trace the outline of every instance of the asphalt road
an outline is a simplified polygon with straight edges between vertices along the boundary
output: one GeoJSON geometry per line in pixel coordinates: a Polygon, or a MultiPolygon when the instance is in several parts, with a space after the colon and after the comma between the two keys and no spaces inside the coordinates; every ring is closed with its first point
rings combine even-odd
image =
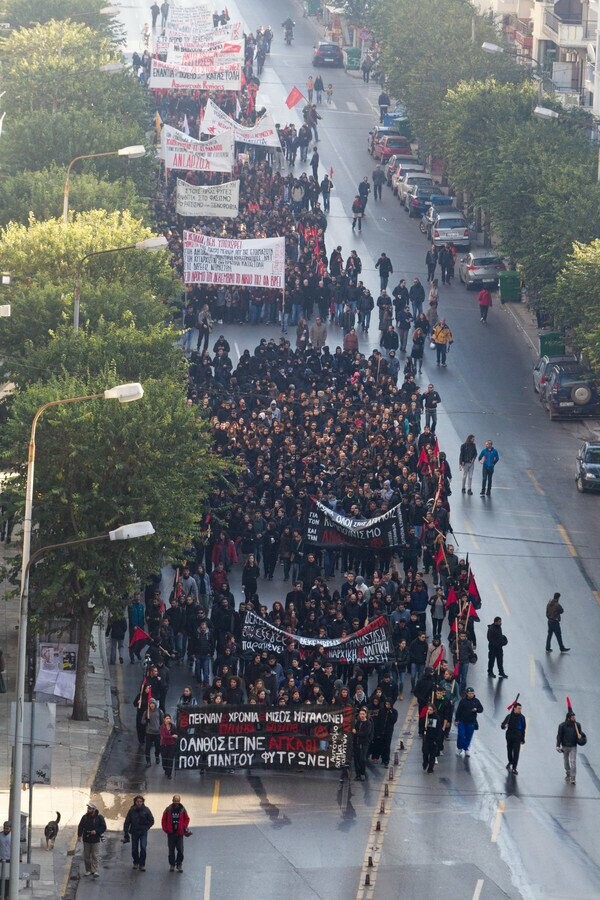
{"type": "MultiPolygon", "coordinates": [[[[475,296],[455,284],[441,288],[440,313],[450,322],[455,338],[447,369],[438,369],[428,354],[421,383],[433,382],[443,398],[437,432],[455,472],[451,517],[462,555],[468,551],[483,599],[479,637],[480,662],[470,670],[484,710],[470,760],[456,759],[452,743],[432,776],[423,775],[408,702],[401,703],[395,745],[403,738],[406,747],[392,783],[382,768],[371,767],[366,784],[341,786],[333,775],[200,775],[188,772],[167,783],[158,767],[146,771],[136,749],[132,701],[141,676],[137,666],[116,667],[123,723],[100,776],[98,798],[112,829],[119,829],[133,793],[143,790],[157,819],[176,788],[191,813],[193,836],[187,840],[184,875],[168,873],[164,835],[152,831],[147,873],[132,873],[127,849],[111,831],[100,881],[81,881],[77,897],[123,896],[228,898],[285,896],[404,898],[595,898],[600,896],[600,861],[596,824],[600,794],[600,727],[596,709],[600,668],[597,651],[600,569],[598,497],[577,494],[574,484],[574,457],[580,437],[593,433],[598,422],[549,423],[531,389],[531,354],[507,311],[495,304],[486,327],[480,324],[475,296]],[[491,499],[460,495],[457,449],[469,432],[476,434],[478,448],[490,436],[501,455],[491,499]],[[566,786],[554,746],[557,724],[563,719],[567,692],[588,735],[588,745],[580,751],[577,786],[566,786]],[[506,777],[504,737],[499,724],[516,692],[520,691],[529,730],[517,777],[506,777]],[[485,667],[485,625],[501,614],[509,643],[504,656],[508,681],[488,680],[485,667]],[[566,609],[562,629],[571,654],[544,653],[546,602],[555,590],[561,591],[566,609]],[[362,868],[371,854],[375,866],[362,868]],[[372,887],[363,886],[368,871],[372,887]]],[[[370,200],[362,236],[351,234],[348,212],[358,181],[374,167],[365,149],[378,89],[335,69],[325,78],[334,84],[334,108],[324,108],[319,148],[324,170],[333,165],[335,189],[327,234],[328,248],[341,242],[344,254],[357,247],[371,291],[379,288],[372,263],[384,249],[392,259],[396,277],[425,277],[425,240],[386,188],[381,204],[370,200]]],[[[271,22],[277,35],[263,78],[263,94],[279,121],[294,121],[282,103],[294,83],[302,89],[309,73],[314,31],[295,6],[292,15],[298,23],[293,47],[284,46],[277,26],[290,11],[279,4],[244,0],[238,5],[250,26],[271,22]]],[[[264,336],[279,336],[278,327],[223,327],[234,358],[264,336]]],[[[282,596],[286,587],[276,579],[260,593],[269,602],[282,596]]],[[[186,670],[177,670],[170,696],[173,701],[188,678],[186,670]]],[[[378,342],[375,319],[361,349],[369,352],[378,342]]],[[[334,328],[329,344],[342,342],[334,328]]]]}

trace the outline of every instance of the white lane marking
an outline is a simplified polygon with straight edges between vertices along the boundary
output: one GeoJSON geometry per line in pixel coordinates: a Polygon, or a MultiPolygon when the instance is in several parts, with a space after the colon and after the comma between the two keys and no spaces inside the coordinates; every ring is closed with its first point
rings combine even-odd
{"type": "Polygon", "coordinates": [[[354,112],[358,112],[358,108],[357,104],[352,101],[346,101],[346,104],[349,110],[350,111],[354,112]]]}
{"type": "Polygon", "coordinates": [[[479,900],[484,882],[484,879],[478,879],[475,888],[472,900],[479,900]]]}
{"type": "Polygon", "coordinates": [[[211,882],[212,868],[209,864],[205,868],[204,894],[204,900],[210,900],[211,886],[211,882]]]}
{"type": "Polygon", "coordinates": [[[505,802],[501,799],[498,804],[497,810],[492,829],[491,840],[492,843],[496,843],[498,839],[499,834],[502,824],[502,820],[505,809],[505,802]]]}

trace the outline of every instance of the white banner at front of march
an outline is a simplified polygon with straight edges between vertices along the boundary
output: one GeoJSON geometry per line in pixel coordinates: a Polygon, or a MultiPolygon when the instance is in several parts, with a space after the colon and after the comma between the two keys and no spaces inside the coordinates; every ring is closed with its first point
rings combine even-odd
{"type": "Polygon", "coordinates": [[[237,91],[241,90],[241,74],[242,66],[238,63],[231,63],[213,68],[201,68],[172,65],[152,57],[151,64],[151,71],[148,85],[151,90],[163,90],[167,89],[186,90],[214,90],[237,91]]]}
{"type": "Polygon", "coordinates": [[[166,29],[184,27],[188,27],[196,29],[200,32],[210,30],[213,26],[213,12],[210,5],[200,3],[192,6],[176,5],[171,5],[169,11],[166,29]]]}
{"type": "Polygon", "coordinates": [[[199,186],[190,184],[179,178],[177,182],[176,205],[176,211],[180,216],[234,218],[238,215],[239,207],[239,193],[240,181],[238,180],[219,185],[199,186]]]}
{"type": "Polygon", "coordinates": [[[233,132],[235,141],[260,146],[279,147],[280,143],[278,134],[271,113],[267,112],[253,127],[242,126],[225,113],[216,103],[209,98],[201,124],[201,132],[207,134],[219,134],[225,132],[233,132]]]}
{"type": "Polygon", "coordinates": [[[282,289],[284,285],[285,251],[285,237],[246,240],[213,237],[183,230],[184,263],[184,283],[188,284],[199,283],[282,289]]]}
{"type": "Polygon", "coordinates": [[[199,141],[190,137],[184,132],[164,124],[161,135],[161,154],[167,170],[177,170],[230,173],[232,169],[233,153],[233,138],[231,134],[221,134],[206,141],[199,141]]]}

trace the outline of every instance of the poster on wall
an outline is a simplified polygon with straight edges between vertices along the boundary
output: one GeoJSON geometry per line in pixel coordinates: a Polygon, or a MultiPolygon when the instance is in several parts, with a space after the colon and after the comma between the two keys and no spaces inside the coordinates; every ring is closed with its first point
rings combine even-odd
{"type": "Polygon", "coordinates": [[[34,691],[70,700],[74,700],[78,648],[76,644],[56,643],[40,643],[38,653],[38,669],[34,691]]]}

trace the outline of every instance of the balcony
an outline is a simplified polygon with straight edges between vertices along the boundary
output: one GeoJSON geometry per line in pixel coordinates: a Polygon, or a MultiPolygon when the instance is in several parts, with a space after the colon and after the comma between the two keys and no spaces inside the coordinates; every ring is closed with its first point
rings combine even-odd
{"type": "Polygon", "coordinates": [[[520,47],[526,50],[531,51],[533,40],[533,20],[520,18],[515,15],[511,15],[505,29],[509,39],[520,47]]]}
{"type": "Polygon", "coordinates": [[[572,20],[558,15],[547,9],[544,13],[544,30],[546,39],[551,40],[561,48],[585,48],[590,40],[595,39],[597,27],[597,19],[582,22],[581,18],[572,20]]]}

